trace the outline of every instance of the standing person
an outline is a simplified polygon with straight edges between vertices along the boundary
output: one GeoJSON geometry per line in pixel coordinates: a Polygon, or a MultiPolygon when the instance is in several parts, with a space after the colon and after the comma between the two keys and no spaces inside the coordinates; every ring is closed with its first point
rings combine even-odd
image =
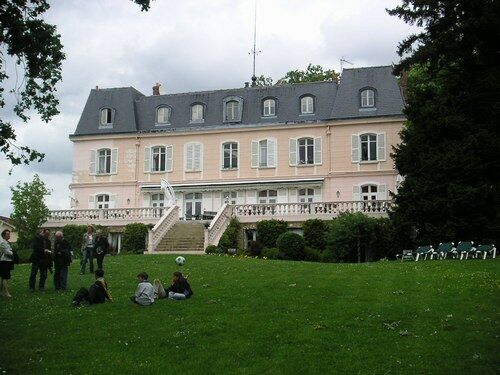
{"type": "Polygon", "coordinates": [[[6,229],[1,232],[0,247],[0,296],[8,297],[12,297],[8,290],[8,281],[11,276],[11,271],[13,268],[14,260],[14,255],[11,247],[9,242],[10,236],[10,230],[6,229]]]}
{"type": "Polygon", "coordinates": [[[140,272],[137,276],[139,283],[136,290],[135,295],[130,297],[131,301],[139,305],[145,306],[153,304],[155,297],[154,289],[152,285],[148,280],[148,274],[145,272],[140,272]]]}
{"type": "Polygon", "coordinates": [[[103,261],[105,256],[108,251],[109,247],[109,243],[107,237],[103,235],[101,231],[97,231],[97,233],[95,241],[95,255],[97,259],[97,268],[99,269],[103,269],[103,261]]]}
{"type": "Polygon", "coordinates": [[[64,239],[62,231],[58,231],[55,233],[54,250],[54,262],[55,266],[54,275],[54,282],[55,290],[67,290],[67,282],[68,268],[72,260],[72,256],[71,247],[69,243],[64,239]]]}
{"type": "Polygon", "coordinates": [[[172,283],[170,287],[165,291],[169,299],[179,300],[183,300],[188,298],[192,296],[193,292],[187,280],[182,274],[182,273],[178,271],[173,273],[172,283]]]}
{"type": "Polygon", "coordinates": [[[81,270],[81,275],[85,274],[85,270],[87,261],[88,259],[90,263],[89,268],[90,273],[94,273],[93,255],[95,244],[95,239],[96,237],[93,226],[89,225],[87,228],[87,232],[83,235],[82,251],[81,270]]]}
{"type": "Polygon", "coordinates": [[[109,291],[107,283],[104,278],[104,271],[100,269],[95,271],[95,275],[96,281],[91,285],[89,289],[81,288],[76,294],[71,302],[71,306],[78,307],[83,301],[89,305],[103,303],[107,300],[112,302],[113,300],[109,291]]]}
{"type": "Polygon", "coordinates": [[[29,290],[33,292],[35,291],[36,277],[39,270],[40,272],[39,287],[39,291],[43,292],[45,289],[45,283],[47,276],[47,270],[52,268],[51,250],[50,231],[47,229],[43,229],[41,233],[34,238],[33,245],[33,252],[30,257],[30,260],[32,264],[30,277],[29,280],[29,290]]]}

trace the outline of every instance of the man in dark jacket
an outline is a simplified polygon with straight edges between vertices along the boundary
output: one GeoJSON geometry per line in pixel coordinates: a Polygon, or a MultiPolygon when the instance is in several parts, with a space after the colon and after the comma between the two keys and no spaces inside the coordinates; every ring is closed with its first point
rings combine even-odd
{"type": "Polygon", "coordinates": [[[45,283],[47,276],[47,270],[52,268],[51,242],[49,238],[51,232],[47,229],[44,229],[40,234],[36,236],[33,242],[33,252],[30,257],[30,262],[32,263],[31,272],[29,280],[29,287],[30,291],[35,291],[36,277],[39,270],[40,270],[39,291],[43,292],[45,289],[45,283]]]}
{"type": "Polygon", "coordinates": [[[98,231],[96,236],[95,243],[94,254],[97,259],[97,268],[99,269],[103,269],[103,261],[105,256],[108,251],[109,247],[109,243],[107,238],[103,235],[101,231],[98,231]]]}
{"type": "Polygon", "coordinates": [[[55,233],[54,250],[54,262],[55,266],[54,275],[54,282],[55,290],[67,290],[67,284],[68,266],[70,265],[72,258],[71,248],[69,243],[63,238],[63,234],[60,230],[55,233]]]}

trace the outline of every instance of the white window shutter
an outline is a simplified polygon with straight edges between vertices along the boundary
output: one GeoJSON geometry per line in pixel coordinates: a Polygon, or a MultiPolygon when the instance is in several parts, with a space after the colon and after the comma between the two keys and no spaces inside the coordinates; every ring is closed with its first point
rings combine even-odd
{"type": "Polygon", "coordinates": [[[289,163],[292,167],[293,166],[297,164],[297,140],[295,139],[289,139],[289,163]]]}
{"type": "Polygon", "coordinates": [[[145,148],[144,157],[144,172],[150,172],[150,166],[151,152],[151,148],[147,147],[145,148]]]}
{"type": "Polygon", "coordinates": [[[275,167],[276,163],[276,140],[272,139],[268,139],[267,141],[268,147],[268,155],[267,166],[270,167],[275,167]]]}
{"type": "Polygon", "coordinates": [[[259,165],[259,142],[257,141],[252,141],[251,148],[251,166],[254,167],[258,167],[259,165]]]}
{"type": "Polygon", "coordinates": [[[88,204],[88,209],[94,209],[95,207],[95,197],[94,195],[90,195],[89,197],[88,204]]]}
{"type": "Polygon", "coordinates": [[[357,201],[361,200],[360,188],[361,187],[356,185],[354,186],[353,187],[353,201],[357,201]]]}
{"type": "Polygon", "coordinates": [[[315,188],[314,191],[314,202],[321,202],[323,200],[322,197],[322,192],[320,188],[315,188]]]}
{"type": "Polygon", "coordinates": [[[166,170],[168,171],[172,171],[173,169],[173,146],[167,146],[166,149],[166,170]]]}
{"type": "Polygon", "coordinates": [[[111,171],[110,169],[111,174],[117,174],[118,150],[119,149],[115,148],[111,150],[111,171]]]}
{"type": "Polygon", "coordinates": [[[358,134],[352,134],[351,137],[351,154],[352,162],[355,163],[359,162],[360,157],[359,152],[359,138],[358,134]]]}
{"type": "Polygon", "coordinates": [[[378,185],[378,187],[377,192],[378,190],[377,198],[380,200],[387,200],[387,185],[383,184],[382,185],[378,185]]]}
{"type": "Polygon", "coordinates": [[[193,170],[193,146],[192,144],[188,144],[187,146],[186,144],[186,150],[185,155],[186,159],[185,164],[185,169],[186,171],[190,171],[193,170]]]}
{"type": "Polygon", "coordinates": [[[202,145],[200,144],[195,144],[193,145],[194,151],[194,157],[193,170],[200,171],[202,170],[201,166],[202,158],[202,145]]]}
{"type": "Polygon", "coordinates": [[[102,124],[106,124],[107,122],[107,109],[101,109],[101,118],[100,123],[102,124]]]}
{"type": "Polygon", "coordinates": [[[246,192],[247,200],[246,204],[253,204],[257,203],[257,194],[255,190],[249,190],[246,192]]]}
{"type": "Polygon", "coordinates": [[[117,206],[118,199],[116,194],[113,194],[109,196],[109,208],[116,208],[117,206]]]}
{"type": "Polygon", "coordinates": [[[96,173],[96,161],[97,155],[96,150],[92,149],[94,150],[90,150],[90,160],[89,171],[90,175],[95,175],[96,173]]]}
{"type": "Polygon", "coordinates": [[[319,165],[323,164],[322,163],[322,138],[320,137],[316,137],[318,138],[314,138],[314,164],[319,165]]]}
{"type": "Polygon", "coordinates": [[[385,161],[386,159],[386,134],[384,133],[378,133],[377,136],[377,160],[380,161],[385,161]]]}
{"type": "Polygon", "coordinates": [[[289,189],[289,203],[296,203],[298,201],[297,194],[297,189],[295,188],[291,188],[293,189],[289,189]]]}

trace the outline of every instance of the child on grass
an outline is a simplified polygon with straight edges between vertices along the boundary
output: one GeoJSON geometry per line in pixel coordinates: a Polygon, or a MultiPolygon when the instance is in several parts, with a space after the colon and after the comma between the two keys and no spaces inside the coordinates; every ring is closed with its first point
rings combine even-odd
{"type": "Polygon", "coordinates": [[[109,292],[107,283],[104,278],[104,272],[101,268],[95,271],[95,276],[96,280],[94,284],[87,290],[86,288],[82,288],[77,292],[72,301],[71,306],[76,307],[80,306],[81,303],[84,302],[89,305],[101,303],[104,303],[106,299],[111,302],[113,301],[110,292],[109,292]]]}
{"type": "Polygon", "coordinates": [[[184,277],[181,272],[177,272],[179,271],[173,273],[172,283],[170,287],[164,291],[166,295],[167,295],[169,299],[179,300],[183,300],[188,298],[192,296],[193,292],[187,280],[187,277],[184,277]]]}
{"type": "Polygon", "coordinates": [[[148,274],[145,272],[140,272],[137,276],[139,283],[136,290],[134,296],[130,297],[131,301],[139,305],[145,306],[153,304],[155,298],[154,295],[154,290],[152,284],[148,280],[148,274]]]}

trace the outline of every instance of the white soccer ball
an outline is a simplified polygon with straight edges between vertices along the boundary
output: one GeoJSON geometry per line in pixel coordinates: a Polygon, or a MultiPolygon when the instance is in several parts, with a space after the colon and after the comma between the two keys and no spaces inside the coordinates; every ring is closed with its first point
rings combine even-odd
{"type": "Polygon", "coordinates": [[[182,256],[178,256],[175,260],[176,264],[180,266],[184,265],[186,261],[187,260],[183,257],[182,256]]]}

